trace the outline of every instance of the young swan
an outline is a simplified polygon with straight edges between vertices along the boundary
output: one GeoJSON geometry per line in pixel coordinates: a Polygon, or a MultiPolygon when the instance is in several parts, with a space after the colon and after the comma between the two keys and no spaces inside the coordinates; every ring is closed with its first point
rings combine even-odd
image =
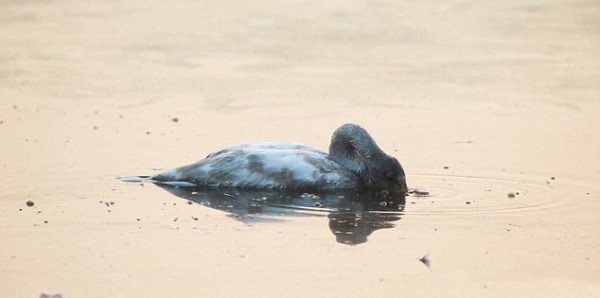
{"type": "Polygon", "coordinates": [[[384,153],[377,145],[372,137],[360,126],[353,124],[345,124],[337,129],[333,134],[328,154],[319,150],[297,143],[255,142],[236,145],[211,153],[204,159],[193,164],[162,172],[150,178],[153,182],[177,186],[252,189],[273,189],[303,191],[319,191],[339,189],[370,189],[404,193],[408,192],[404,170],[396,159],[384,153]]]}

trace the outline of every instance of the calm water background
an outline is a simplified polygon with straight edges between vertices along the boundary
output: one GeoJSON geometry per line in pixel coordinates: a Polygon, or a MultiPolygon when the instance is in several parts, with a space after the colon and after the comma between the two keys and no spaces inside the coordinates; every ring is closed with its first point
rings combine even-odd
{"type": "Polygon", "coordinates": [[[252,296],[483,296],[597,296],[600,291],[600,202],[600,101],[600,5],[595,1],[505,1],[491,4],[468,1],[423,2],[371,1],[329,2],[307,1],[176,1],[109,1],[94,3],[59,1],[0,1],[0,10],[0,236],[0,297],[37,297],[41,292],[60,293],[67,297],[252,296]],[[326,150],[332,130],[346,122],[358,123],[370,131],[381,147],[403,163],[411,187],[428,186],[430,196],[407,196],[405,206],[390,214],[359,211],[340,215],[309,208],[331,207],[329,199],[304,198],[291,203],[305,207],[290,211],[288,200],[267,206],[245,205],[241,215],[235,201],[221,209],[188,200],[149,184],[124,183],[115,179],[117,175],[142,174],[190,163],[223,146],[251,140],[297,141],[326,150]],[[365,241],[339,241],[339,231],[361,231],[365,241]],[[417,260],[429,252],[431,269],[417,260]]]}

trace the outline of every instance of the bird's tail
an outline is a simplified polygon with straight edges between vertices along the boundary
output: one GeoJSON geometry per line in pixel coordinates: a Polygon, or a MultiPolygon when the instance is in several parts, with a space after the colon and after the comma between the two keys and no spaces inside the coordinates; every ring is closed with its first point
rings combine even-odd
{"type": "Polygon", "coordinates": [[[115,177],[119,180],[124,181],[122,182],[137,183],[152,182],[151,176],[147,175],[123,175],[115,177]]]}

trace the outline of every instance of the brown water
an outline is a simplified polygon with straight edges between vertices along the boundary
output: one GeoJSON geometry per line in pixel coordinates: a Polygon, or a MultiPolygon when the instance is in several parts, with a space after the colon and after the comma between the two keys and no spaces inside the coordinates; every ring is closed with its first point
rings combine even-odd
{"type": "Polygon", "coordinates": [[[67,297],[314,296],[600,296],[600,4],[596,1],[405,2],[247,1],[181,1],[175,4],[162,1],[91,2],[59,1],[0,1],[0,238],[0,297],[39,297],[42,292],[67,297]],[[397,157],[406,169],[409,186],[431,191],[428,196],[411,195],[393,211],[352,206],[349,213],[337,212],[335,198],[306,198],[238,209],[235,200],[224,208],[176,196],[151,184],[125,183],[114,178],[126,174],[146,174],[196,161],[211,151],[230,144],[253,140],[297,141],[326,150],[332,130],[347,121],[365,126],[385,151],[397,157]],[[430,269],[418,260],[429,253],[430,269]]]}

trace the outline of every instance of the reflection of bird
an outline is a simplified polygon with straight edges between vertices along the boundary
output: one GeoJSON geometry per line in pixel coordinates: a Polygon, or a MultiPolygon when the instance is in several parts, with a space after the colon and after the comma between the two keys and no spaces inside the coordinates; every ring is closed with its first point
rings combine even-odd
{"type": "Polygon", "coordinates": [[[331,231],[336,237],[337,242],[345,244],[350,244],[354,245],[363,243],[367,241],[367,237],[375,231],[379,229],[391,228],[395,227],[392,221],[396,221],[401,218],[399,213],[382,213],[357,211],[353,212],[332,212],[328,215],[329,221],[329,227],[331,231]]]}
{"type": "Polygon", "coordinates": [[[372,137],[362,127],[352,124],[344,124],[333,133],[328,153],[301,144],[293,143],[259,142],[236,145],[211,153],[204,159],[193,164],[166,171],[149,178],[154,182],[179,186],[250,189],[281,189],[305,191],[340,189],[375,189],[403,193],[408,192],[404,170],[395,158],[384,153],[377,145],[372,137]]]}
{"type": "Polygon", "coordinates": [[[229,213],[231,218],[241,221],[248,225],[252,225],[262,222],[285,222],[284,216],[327,216],[329,220],[329,227],[339,243],[354,245],[363,243],[367,241],[367,237],[377,230],[391,228],[395,226],[394,222],[400,220],[404,210],[406,199],[404,195],[394,196],[386,192],[365,190],[360,191],[350,190],[341,190],[322,192],[316,192],[311,194],[285,191],[265,190],[261,191],[251,190],[238,190],[225,192],[217,189],[181,187],[157,184],[162,188],[177,196],[202,205],[229,213]],[[319,207],[315,207],[315,202],[319,202],[319,207]]]}
{"type": "Polygon", "coordinates": [[[420,261],[430,269],[431,262],[430,257],[428,252],[426,255],[419,259],[419,261],[420,261]]]}

